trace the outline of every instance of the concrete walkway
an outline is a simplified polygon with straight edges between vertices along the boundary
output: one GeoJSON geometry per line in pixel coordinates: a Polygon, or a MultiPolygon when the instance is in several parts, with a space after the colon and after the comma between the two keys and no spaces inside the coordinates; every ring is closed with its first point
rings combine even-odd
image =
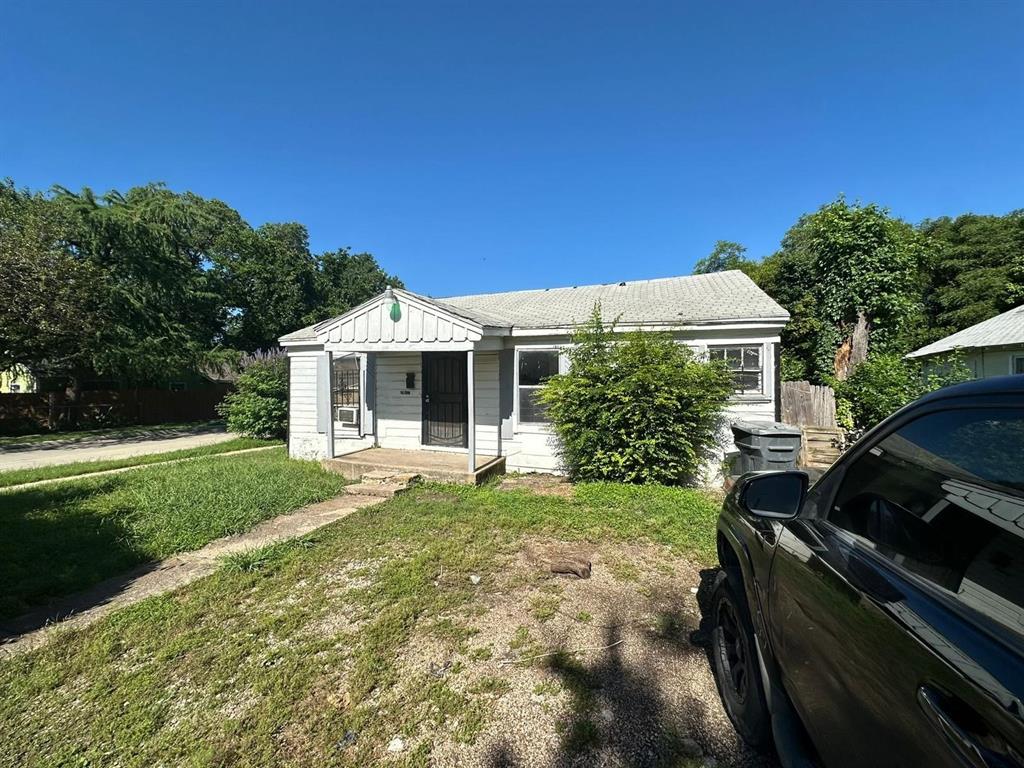
{"type": "Polygon", "coordinates": [[[172,591],[210,574],[218,568],[223,557],[301,536],[346,516],[359,509],[381,503],[385,498],[363,496],[343,495],[333,499],[301,508],[295,512],[266,521],[245,533],[218,539],[195,551],[181,554],[160,562],[142,565],[130,572],[100,583],[88,590],[26,615],[0,624],[0,659],[42,647],[56,631],[66,628],[81,628],[91,625],[110,612],[150,597],[172,591]]]}
{"type": "Polygon", "coordinates": [[[228,433],[221,427],[205,427],[188,428],[147,432],[111,438],[99,436],[73,440],[55,440],[18,446],[0,447],[0,471],[28,468],[87,461],[129,458],[141,455],[182,450],[220,443],[237,437],[228,433]]]}

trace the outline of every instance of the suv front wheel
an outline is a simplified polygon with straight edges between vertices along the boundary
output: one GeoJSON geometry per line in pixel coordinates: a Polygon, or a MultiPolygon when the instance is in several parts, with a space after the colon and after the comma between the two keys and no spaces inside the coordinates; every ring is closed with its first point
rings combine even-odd
{"type": "Polygon", "coordinates": [[[766,750],[771,742],[770,716],[762,684],[755,646],[755,640],[745,600],[736,591],[725,570],[716,576],[712,596],[712,612],[711,655],[716,682],[728,716],[743,739],[757,750],[766,750]]]}

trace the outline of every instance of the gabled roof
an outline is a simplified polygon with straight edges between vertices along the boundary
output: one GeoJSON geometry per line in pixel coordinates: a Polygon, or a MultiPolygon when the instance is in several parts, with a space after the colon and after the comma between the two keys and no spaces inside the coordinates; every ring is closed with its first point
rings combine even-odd
{"type": "Polygon", "coordinates": [[[557,328],[570,327],[588,320],[595,304],[600,302],[604,322],[618,321],[623,324],[660,325],[680,325],[737,320],[788,320],[789,314],[741,271],[731,270],[716,273],[584,286],[494,293],[442,298],[439,302],[472,315],[485,313],[500,320],[500,324],[518,328],[557,328]]]}
{"type": "Polygon", "coordinates": [[[952,351],[958,348],[977,348],[1024,345],[1024,305],[1023,305],[969,327],[923,347],[907,355],[908,358],[920,358],[952,351]]]}
{"type": "MultiPolygon", "coordinates": [[[[745,274],[737,270],[716,273],[584,286],[491,293],[435,299],[408,292],[403,293],[486,328],[552,329],[573,327],[588,320],[595,304],[600,304],[603,322],[617,321],[624,325],[675,326],[737,321],[766,321],[783,322],[789,319],[789,313],[764,292],[745,274]]],[[[280,337],[282,342],[314,341],[325,325],[340,319],[334,318],[280,337]]]]}

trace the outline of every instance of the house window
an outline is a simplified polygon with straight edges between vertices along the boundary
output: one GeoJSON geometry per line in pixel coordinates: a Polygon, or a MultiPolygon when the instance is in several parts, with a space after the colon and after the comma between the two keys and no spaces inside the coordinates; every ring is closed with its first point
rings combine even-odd
{"type": "Polygon", "coordinates": [[[1013,365],[1012,372],[1015,374],[1024,374],[1024,355],[1018,355],[1013,358],[1013,365]]]}
{"type": "Polygon", "coordinates": [[[346,355],[333,359],[331,383],[331,398],[334,420],[343,428],[358,429],[361,407],[359,358],[354,355],[346,355]]]}
{"type": "Polygon", "coordinates": [[[537,394],[545,382],[559,372],[559,350],[520,350],[518,362],[518,419],[521,424],[545,424],[549,422],[544,406],[537,399],[537,394]]]}
{"type": "Polygon", "coordinates": [[[724,360],[733,377],[734,385],[734,393],[739,394],[763,394],[763,384],[762,345],[737,345],[709,347],[709,357],[713,360],[724,360]]]}

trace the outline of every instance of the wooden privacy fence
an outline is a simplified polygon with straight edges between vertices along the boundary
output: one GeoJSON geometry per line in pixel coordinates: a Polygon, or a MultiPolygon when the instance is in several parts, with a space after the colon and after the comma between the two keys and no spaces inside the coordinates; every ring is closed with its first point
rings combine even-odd
{"type": "Polygon", "coordinates": [[[813,385],[805,381],[788,381],[781,384],[781,414],[783,422],[796,426],[807,426],[836,427],[836,409],[834,392],[830,387],[813,385]]]}
{"type": "Polygon", "coordinates": [[[805,381],[791,381],[781,383],[781,413],[783,422],[800,428],[802,436],[800,467],[826,469],[839,457],[842,434],[837,425],[834,391],[830,387],[813,385],[805,381]]]}
{"type": "Polygon", "coordinates": [[[81,392],[78,403],[70,403],[63,392],[0,394],[0,433],[16,434],[28,431],[53,429],[75,419],[83,425],[104,424],[154,424],[208,420],[218,418],[215,408],[230,390],[229,385],[216,385],[208,388],[179,391],[146,388],[115,390],[93,390],[81,392]]]}

